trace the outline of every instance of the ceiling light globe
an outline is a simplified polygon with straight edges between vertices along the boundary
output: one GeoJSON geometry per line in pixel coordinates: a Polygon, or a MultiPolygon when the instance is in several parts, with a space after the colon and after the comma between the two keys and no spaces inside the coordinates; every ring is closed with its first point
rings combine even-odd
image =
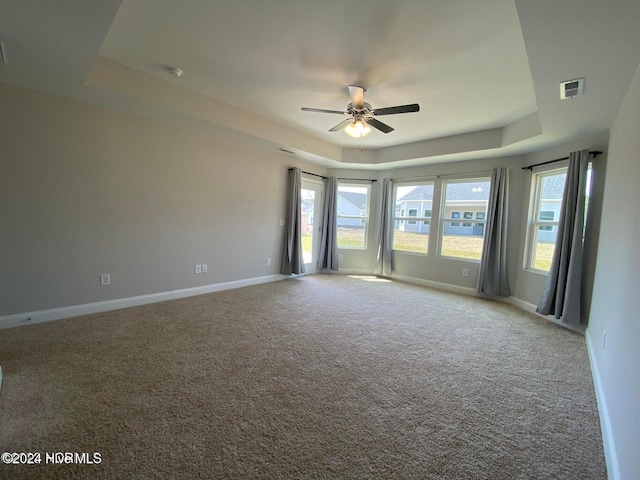
{"type": "Polygon", "coordinates": [[[351,123],[345,127],[344,131],[349,135],[354,138],[359,138],[363,137],[367,135],[371,132],[371,128],[362,120],[358,119],[351,123]]]}

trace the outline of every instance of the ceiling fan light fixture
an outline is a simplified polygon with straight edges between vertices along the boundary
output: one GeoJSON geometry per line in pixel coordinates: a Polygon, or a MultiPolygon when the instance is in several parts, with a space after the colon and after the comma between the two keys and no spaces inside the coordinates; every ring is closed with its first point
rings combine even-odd
{"type": "Polygon", "coordinates": [[[359,138],[363,137],[367,135],[371,132],[371,128],[361,119],[357,119],[345,127],[344,131],[349,135],[354,138],[359,138]]]}

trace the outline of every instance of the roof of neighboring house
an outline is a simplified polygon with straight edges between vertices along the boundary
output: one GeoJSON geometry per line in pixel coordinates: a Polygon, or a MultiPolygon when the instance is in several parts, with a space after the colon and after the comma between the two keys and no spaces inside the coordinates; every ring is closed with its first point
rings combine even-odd
{"type": "Polygon", "coordinates": [[[482,182],[473,182],[451,183],[446,186],[446,200],[450,200],[454,201],[459,200],[488,200],[490,188],[490,183],[486,181],[482,182]]]}
{"type": "Polygon", "coordinates": [[[415,188],[405,195],[398,200],[398,202],[404,201],[419,200],[433,200],[433,184],[429,185],[422,185],[415,188]]]}
{"type": "Polygon", "coordinates": [[[563,194],[566,175],[553,175],[544,178],[542,185],[542,200],[551,199],[562,199],[563,194]]]}
{"type": "Polygon", "coordinates": [[[351,192],[339,191],[338,196],[343,198],[346,201],[350,203],[360,210],[364,210],[366,207],[366,194],[355,192],[351,192]]]}
{"type": "MultiPolygon", "coordinates": [[[[452,183],[447,185],[447,191],[446,200],[488,200],[489,190],[488,182],[462,182],[460,183],[452,183]]],[[[422,185],[415,188],[397,201],[399,202],[421,200],[433,200],[433,185],[422,185]]]]}
{"type": "MultiPolygon", "coordinates": [[[[463,182],[459,183],[452,183],[447,185],[447,200],[487,200],[489,195],[489,188],[486,182],[463,182]]],[[[565,175],[555,175],[544,178],[542,193],[542,199],[561,199],[563,194],[565,179],[565,175]]],[[[399,199],[398,202],[427,200],[433,200],[433,185],[422,185],[417,187],[399,199]]]]}

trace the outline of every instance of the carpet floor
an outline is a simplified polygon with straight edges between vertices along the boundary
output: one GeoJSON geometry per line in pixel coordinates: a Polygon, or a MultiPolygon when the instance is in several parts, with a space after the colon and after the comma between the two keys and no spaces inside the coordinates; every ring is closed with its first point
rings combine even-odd
{"type": "Polygon", "coordinates": [[[488,479],[606,479],[606,471],[597,409],[584,337],[506,304],[401,283],[336,275],[317,275],[155,304],[0,331],[0,362],[5,376],[0,396],[0,452],[40,452],[41,465],[0,465],[0,479],[38,479],[345,478],[488,479]],[[46,452],[74,452],[100,455],[100,464],[45,464],[46,452]]]}

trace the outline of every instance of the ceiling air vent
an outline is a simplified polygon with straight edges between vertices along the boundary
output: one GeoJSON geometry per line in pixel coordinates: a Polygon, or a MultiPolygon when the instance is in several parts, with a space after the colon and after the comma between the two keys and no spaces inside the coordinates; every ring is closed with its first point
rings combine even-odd
{"type": "Polygon", "coordinates": [[[584,84],[584,78],[575,79],[563,82],[560,85],[560,98],[563,99],[572,98],[579,95],[583,94],[584,84]]]}

